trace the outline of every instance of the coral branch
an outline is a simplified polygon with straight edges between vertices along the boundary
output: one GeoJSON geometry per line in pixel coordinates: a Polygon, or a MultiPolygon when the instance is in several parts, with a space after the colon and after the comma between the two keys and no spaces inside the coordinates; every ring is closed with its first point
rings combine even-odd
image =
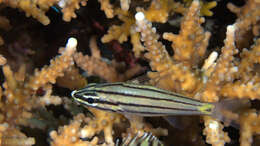
{"type": "Polygon", "coordinates": [[[203,130],[203,134],[206,135],[206,142],[212,144],[212,146],[224,146],[225,143],[230,142],[230,138],[229,138],[227,133],[223,131],[224,126],[218,121],[215,120],[210,117],[205,116],[204,119],[204,121],[205,129],[203,130]]]}
{"type": "Polygon", "coordinates": [[[88,75],[97,75],[106,80],[110,82],[123,81],[124,81],[131,78],[132,76],[141,71],[141,67],[138,65],[128,70],[123,74],[121,74],[116,70],[117,64],[116,62],[112,62],[111,64],[107,63],[104,59],[101,58],[100,52],[96,44],[95,38],[92,38],[90,43],[90,47],[92,52],[92,56],[85,55],[84,57],[82,53],[76,53],[74,57],[76,64],[84,70],[87,71],[88,75]]]}
{"type": "Polygon", "coordinates": [[[62,8],[62,10],[61,10],[63,13],[63,20],[68,22],[71,21],[72,18],[76,18],[76,15],[75,10],[79,9],[80,7],[80,5],[85,6],[86,6],[88,0],[60,0],[63,1],[61,5],[61,2],[59,3],[62,8]]]}
{"type": "Polygon", "coordinates": [[[235,38],[235,32],[236,26],[234,25],[227,27],[227,31],[226,35],[225,45],[222,49],[222,53],[216,63],[216,66],[213,73],[210,75],[205,87],[204,91],[202,95],[202,100],[204,101],[211,102],[215,102],[219,100],[219,96],[218,94],[221,89],[221,86],[219,86],[225,82],[229,82],[234,80],[234,74],[233,74],[237,69],[233,63],[232,62],[234,58],[233,55],[234,55],[239,52],[238,51],[235,46],[235,42],[234,44],[235,38]]]}
{"type": "Polygon", "coordinates": [[[249,45],[250,39],[253,39],[252,34],[255,36],[259,35],[260,31],[259,26],[259,22],[260,22],[258,18],[260,15],[260,2],[256,0],[248,0],[245,5],[240,8],[239,8],[234,5],[230,3],[228,3],[227,8],[228,6],[229,10],[236,14],[238,17],[238,19],[236,21],[237,29],[238,27],[236,34],[236,40],[238,48],[242,48],[250,46],[249,45]]]}
{"type": "Polygon", "coordinates": [[[73,120],[74,121],[71,121],[70,125],[59,128],[58,132],[54,131],[52,131],[51,130],[50,135],[53,140],[51,143],[52,146],[60,146],[69,145],[73,146],[84,145],[97,145],[98,141],[97,137],[96,137],[91,141],[84,141],[80,139],[81,123],[85,122],[87,120],[85,116],[82,114],[78,114],[80,115],[75,116],[73,120]]]}
{"type": "Polygon", "coordinates": [[[64,75],[63,72],[67,69],[74,64],[73,59],[73,54],[75,53],[77,44],[77,40],[74,38],[70,38],[67,43],[65,48],[61,48],[61,55],[54,59],[56,60],[51,60],[50,66],[42,68],[41,71],[37,70],[35,70],[35,72],[34,76],[30,77],[28,84],[26,86],[31,88],[34,90],[36,90],[41,87],[45,84],[49,82],[51,83],[55,83],[57,77],[63,76],[64,75]]]}
{"type": "Polygon", "coordinates": [[[145,54],[146,58],[150,60],[150,66],[153,68],[151,69],[158,72],[152,72],[148,74],[150,78],[154,81],[153,85],[154,84],[162,88],[168,89],[173,91],[177,91],[182,93],[185,92],[191,92],[198,88],[198,84],[200,84],[200,82],[196,77],[194,73],[188,68],[184,66],[183,65],[182,63],[178,63],[172,60],[162,43],[158,41],[159,36],[156,33],[156,29],[152,28],[152,24],[146,20],[144,15],[142,12],[138,12],[135,16],[136,17],[137,31],[141,32],[141,38],[144,42],[145,49],[149,52],[145,54]],[[171,83],[175,82],[175,84],[171,83]]]}
{"type": "Polygon", "coordinates": [[[113,18],[114,16],[114,14],[113,5],[111,5],[109,0],[97,0],[100,2],[101,6],[101,11],[102,9],[105,13],[107,18],[113,18]]]}
{"type": "Polygon", "coordinates": [[[173,56],[175,60],[182,62],[188,65],[196,65],[202,58],[205,54],[206,49],[208,45],[208,41],[210,36],[210,32],[204,32],[203,28],[200,25],[206,20],[202,17],[199,17],[200,11],[200,6],[199,1],[194,1],[187,12],[183,19],[181,23],[181,30],[178,35],[177,35],[170,33],[165,33],[163,34],[163,38],[167,40],[172,41],[172,48],[174,51],[174,56],[173,56]]]}
{"type": "Polygon", "coordinates": [[[260,123],[260,117],[256,112],[255,110],[251,110],[243,113],[242,114],[240,118],[240,128],[241,126],[240,134],[240,145],[243,146],[251,146],[251,145],[253,141],[253,134],[256,134],[260,132],[260,127],[259,129],[260,123]]]}

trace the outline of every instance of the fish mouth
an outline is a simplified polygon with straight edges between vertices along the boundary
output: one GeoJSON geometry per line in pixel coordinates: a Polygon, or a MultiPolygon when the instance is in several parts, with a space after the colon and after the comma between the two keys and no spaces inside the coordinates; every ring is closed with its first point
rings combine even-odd
{"type": "Polygon", "coordinates": [[[77,94],[77,90],[75,90],[71,92],[71,96],[73,100],[74,101],[78,104],[80,104],[84,103],[82,100],[81,96],[77,94]]]}
{"type": "Polygon", "coordinates": [[[75,97],[75,92],[76,94],[77,90],[75,90],[71,92],[71,97],[75,97]]]}
{"type": "Polygon", "coordinates": [[[76,99],[82,99],[82,95],[78,94],[78,92],[79,91],[75,90],[71,92],[71,96],[76,99]]]}

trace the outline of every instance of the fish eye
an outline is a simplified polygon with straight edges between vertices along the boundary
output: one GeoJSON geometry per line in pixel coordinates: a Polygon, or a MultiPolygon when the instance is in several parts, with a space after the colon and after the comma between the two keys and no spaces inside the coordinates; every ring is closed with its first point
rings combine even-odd
{"type": "Polygon", "coordinates": [[[87,98],[86,100],[89,104],[93,104],[94,103],[94,99],[92,98],[87,98]]]}

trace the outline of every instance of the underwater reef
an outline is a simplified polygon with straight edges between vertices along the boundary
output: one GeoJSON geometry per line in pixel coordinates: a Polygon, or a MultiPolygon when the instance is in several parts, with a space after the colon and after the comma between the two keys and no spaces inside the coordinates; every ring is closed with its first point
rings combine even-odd
{"type": "Polygon", "coordinates": [[[260,55],[260,0],[162,0],[0,0],[0,65],[1,69],[0,106],[0,146],[18,146],[43,145],[62,146],[66,145],[78,146],[150,145],[204,146],[208,145],[217,146],[249,146],[260,145],[260,55]],[[130,116],[83,106],[76,103],[71,96],[71,91],[83,88],[91,83],[118,82],[126,82],[144,75],[150,79],[147,84],[192,98],[203,102],[220,103],[224,100],[233,101],[226,107],[237,111],[225,111],[222,115],[176,116],[174,122],[170,124],[162,117],[148,117],[130,116]]]}

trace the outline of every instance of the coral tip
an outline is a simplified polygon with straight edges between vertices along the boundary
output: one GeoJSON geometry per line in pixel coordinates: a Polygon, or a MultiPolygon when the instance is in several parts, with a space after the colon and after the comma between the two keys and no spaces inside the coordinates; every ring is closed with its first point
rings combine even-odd
{"type": "Polygon", "coordinates": [[[140,21],[144,20],[145,16],[143,12],[137,12],[135,15],[135,19],[138,21],[140,21]]]}
{"type": "Polygon", "coordinates": [[[68,39],[66,46],[66,48],[75,48],[77,45],[77,39],[72,37],[68,39]]]}

